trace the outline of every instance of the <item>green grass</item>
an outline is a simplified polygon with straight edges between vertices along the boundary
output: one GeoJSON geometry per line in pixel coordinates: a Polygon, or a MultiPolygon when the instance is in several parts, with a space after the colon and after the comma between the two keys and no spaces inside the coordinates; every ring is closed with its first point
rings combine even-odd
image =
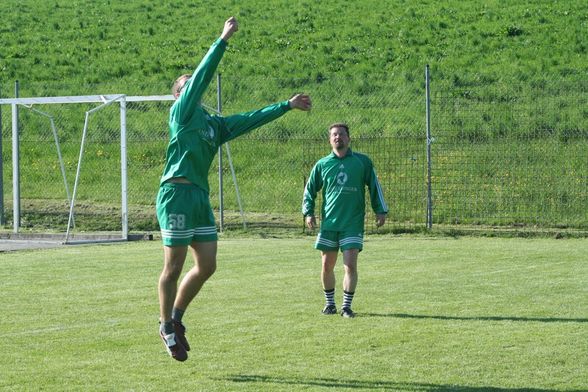
{"type": "MultiPolygon", "coordinates": [[[[240,30],[230,49],[236,54],[222,68],[223,73],[243,77],[288,75],[288,87],[315,81],[329,80],[333,75],[349,76],[393,73],[401,76],[411,88],[421,83],[416,80],[426,62],[458,86],[491,84],[501,78],[539,82],[553,77],[570,76],[581,79],[586,70],[585,56],[588,47],[582,38],[587,15],[585,3],[579,0],[556,3],[541,0],[504,2],[497,0],[481,3],[450,0],[440,5],[432,0],[413,4],[404,0],[348,2],[341,0],[318,3],[306,0],[296,2],[251,0],[245,5],[228,0],[219,0],[212,8],[205,2],[178,3],[171,1],[155,2],[151,0],[97,2],[86,0],[76,2],[31,0],[25,1],[5,0],[0,5],[3,16],[0,79],[5,82],[50,82],[66,80],[75,82],[74,90],[85,90],[88,85],[99,83],[109,87],[122,86],[151,94],[163,86],[169,86],[176,76],[193,67],[193,61],[220,31],[225,18],[234,14],[240,22],[240,30]],[[482,80],[473,82],[463,71],[484,75],[482,80]]],[[[360,79],[350,85],[352,92],[363,93],[365,85],[360,79]]],[[[266,89],[260,85],[264,95],[272,94],[276,86],[270,82],[266,89]]],[[[66,89],[53,83],[48,89],[66,89]]]]}
{"type": "MultiPolygon", "coordinates": [[[[155,391],[170,388],[203,391],[454,391],[588,391],[588,298],[586,290],[588,244],[587,240],[394,237],[370,236],[360,257],[360,280],[354,304],[358,317],[352,320],[319,315],[323,300],[319,279],[320,264],[318,252],[312,249],[313,237],[281,239],[223,238],[219,243],[219,269],[186,313],[185,320],[193,349],[187,363],[176,363],[167,356],[157,336],[158,310],[156,284],[162,261],[161,245],[157,242],[94,246],[72,246],[55,249],[0,254],[3,312],[1,322],[0,390],[94,390],[155,391]]],[[[342,269],[338,264],[337,273],[340,285],[342,269]]]]}

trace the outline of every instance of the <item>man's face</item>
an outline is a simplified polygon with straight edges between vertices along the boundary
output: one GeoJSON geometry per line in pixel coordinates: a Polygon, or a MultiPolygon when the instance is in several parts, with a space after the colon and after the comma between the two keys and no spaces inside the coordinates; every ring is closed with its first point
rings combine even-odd
{"type": "Polygon", "coordinates": [[[350,139],[345,128],[341,127],[335,127],[330,130],[330,143],[334,150],[341,150],[347,148],[349,144],[350,139]]]}

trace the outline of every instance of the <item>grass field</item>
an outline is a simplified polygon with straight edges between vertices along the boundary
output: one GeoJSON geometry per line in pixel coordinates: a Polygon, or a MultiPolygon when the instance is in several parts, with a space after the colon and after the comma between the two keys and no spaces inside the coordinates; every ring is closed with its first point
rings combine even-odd
{"type": "MultiPolygon", "coordinates": [[[[37,390],[148,391],[171,390],[212,391],[556,391],[588,391],[588,292],[587,240],[458,238],[370,236],[360,257],[360,280],[354,304],[358,317],[352,320],[319,315],[323,302],[319,281],[319,255],[312,248],[313,237],[282,239],[223,238],[219,243],[219,269],[184,317],[193,349],[187,363],[170,360],[157,336],[158,309],[156,284],[163,256],[159,242],[74,247],[0,254],[2,294],[0,390],[20,391],[37,390]]],[[[340,282],[342,266],[336,268],[340,282]]]]}

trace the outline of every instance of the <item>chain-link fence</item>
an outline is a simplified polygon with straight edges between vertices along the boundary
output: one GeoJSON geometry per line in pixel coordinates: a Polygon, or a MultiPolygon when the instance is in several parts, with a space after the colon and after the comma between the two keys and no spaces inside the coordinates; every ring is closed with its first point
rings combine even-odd
{"type": "Polygon", "coordinates": [[[480,77],[454,79],[447,88],[433,88],[433,165],[434,219],[437,224],[515,228],[522,230],[569,229],[588,230],[588,81],[547,80],[516,84],[494,83],[491,87],[480,88],[480,77]]]}
{"type": "MultiPolygon", "coordinates": [[[[527,231],[565,229],[588,232],[588,112],[586,83],[569,83],[564,80],[533,85],[515,85],[494,81],[490,86],[478,77],[454,77],[431,81],[431,195],[433,228],[504,228],[527,231]]],[[[313,110],[309,113],[295,111],[230,143],[230,157],[223,147],[223,228],[249,227],[303,229],[300,211],[304,182],[316,160],[330,152],[326,128],[330,123],[343,121],[350,125],[352,148],[372,157],[390,209],[388,224],[380,231],[421,231],[427,227],[427,146],[424,79],[387,76],[351,79],[336,78],[243,80],[224,76],[221,93],[224,115],[250,110],[287,98],[294,92],[303,91],[313,96],[313,110]]],[[[97,105],[85,104],[19,106],[21,227],[51,231],[66,231],[69,199],[76,171],[85,112],[97,105]],[[58,150],[64,160],[65,183],[60,168],[58,150]]],[[[117,104],[90,116],[75,210],[78,230],[119,230],[121,201],[120,118],[117,104]]],[[[127,102],[127,133],[129,230],[158,232],[154,206],[165,157],[169,100],[127,102]]],[[[13,225],[11,106],[0,105],[2,120],[4,227],[13,225]]],[[[216,213],[220,207],[218,161],[210,170],[211,201],[216,213]]],[[[212,85],[204,102],[216,108],[216,92],[212,85]]],[[[367,217],[368,233],[375,230],[371,210],[367,217]]]]}

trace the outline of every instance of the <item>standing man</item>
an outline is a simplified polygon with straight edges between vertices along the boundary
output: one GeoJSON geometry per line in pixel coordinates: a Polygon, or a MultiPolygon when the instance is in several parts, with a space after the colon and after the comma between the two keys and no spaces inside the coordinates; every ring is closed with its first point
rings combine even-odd
{"type": "Polygon", "coordinates": [[[302,212],[307,226],[311,229],[316,228],[315,201],[318,191],[322,189],[321,225],[315,245],[316,249],[321,250],[322,260],[322,268],[321,277],[326,303],[322,313],[326,315],[337,314],[334,296],[336,280],[334,271],[339,249],[342,253],[344,266],[342,317],[353,318],[356,314],[352,311],[351,306],[358,279],[357,264],[358,255],[363,247],[363,241],[365,210],[365,186],[369,189],[372,208],[376,215],[376,223],[378,227],[384,225],[388,209],[372,163],[368,156],[352,151],[350,145],[349,127],[343,123],[334,123],[329,128],[329,135],[332,153],[317,162],[311,171],[303,196],[302,212]]]}
{"type": "Polygon", "coordinates": [[[185,311],[206,281],[216,271],[217,235],[214,217],[209,200],[208,171],[220,145],[278,118],[291,109],[310,110],[311,102],[307,95],[299,94],[289,99],[255,111],[224,117],[209,114],[201,105],[201,98],[212,78],[225,51],[229,38],[239,29],[236,19],[232,17],[225,22],[222,34],[213,44],[192,75],[182,75],[174,83],[172,92],[176,99],[170,110],[169,122],[170,138],[167,150],[165,167],[161,180],[156,205],[158,221],[160,225],[164,251],[164,263],[158,286],[160,309],[160,335],[169,354],[178,361],[185,361],[190,347],[187,341],[182,318],[185,311]],[[178,288],[178,282],[189,249],[195,265],[186,273],[178,288]]]}

